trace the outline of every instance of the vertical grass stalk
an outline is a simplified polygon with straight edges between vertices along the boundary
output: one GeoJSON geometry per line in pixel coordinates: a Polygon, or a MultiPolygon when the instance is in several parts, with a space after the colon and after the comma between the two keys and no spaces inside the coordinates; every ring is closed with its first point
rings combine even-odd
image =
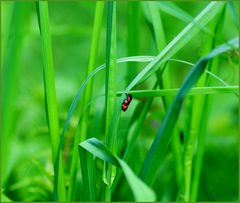
{"type": "MultiPolygon", "coordinates": [[[[39,25],[41,37],[42,50],[43,56],[43,64],[44,84],[46,103],[46,107],[48,122],[49,131],[51,140],[52,150],[52,154],[54,169],[55,169],[57,157],[59,141],[59,131],[58,114],[56,94],[55,84],[54,71],[52,52],[51,40],[49,24],[48,7],[48,1],[37,1],[37,8],[39,21],[39,25]]],[[[54,174],[54,178],[58,177],[59,182],[58,183],[57,188],[54,188],[54,201],[60,200],[61,201],[65,201],[66,199],[64,180],[64,176],[62,163],[62,159],[60,157],[59,166],[59,170],[58,174],[54,174]]]]}
{"type": "MultiPolygon", "coordinates": [[[[192,201],[196,201],[198,192],[200,177],[200,175],[202,167],[202,160],[204,151],[205,139],[207,132],[207,128],[208,120],[212,104],[212,97],[214,96],[207,95],[202,98],[203,100],[202,112],[201,116],[199,120],[198,133],[197,132],[198,138],[198,143],[196,152],[195,156],[194,167],[194,171],[192,181],[192,188],[190,196],[190,200],[192,201]]],[[[221,33],[223,28],[224,21],[226,9],[226,5],[222,11],[218,18],[216,19],[216,23],[214,23],[214,33],[221,33]]],[[[209,63],[208,69],[214,73],[217,72],[218,64],[218,58],[216,58],[209,63]]],[[[205,81],[205,86],[211,86],[212,82],[212,81],[209,76],[210,75],[207,75],[205,81]]],[[[216,45],[216,40],[217,39],[213,38],[211,44],[212,50],[216,45]]]]}
{"type": "MultiPolygon", "coordinates": [[[[113,114],[116,103],[116,83],[115,85],[116,77],[116,22],[116,2],[112,1],[109,1],[107,6],[107,31],[106,54],[106,64],[105,87],[105,104],[106,112],[105,135],[105,143],[109,148],[114,155],[116,152],[116,138],[111,136],[110,135],[110,127],[113,114]]],[[[105,200],[110,202],[110,188],[115,175],[116,168],[110,165],[105,162],[104,168],[103,179],[106,184],[106,193],[105,200]]]]}
{"type": "MultiPolygon", "coordinates": [[[[152,21],[153,28],[154,32],[154,35],[157,47],[158,53],[160,53],[167,44],[166,43],[166,39],[163,24],[161,18],[161,17],[158,6],[158,2],[147,2],[147,3],[149,7],[149,12],[150,18],[152,21]]],[[[173,139],[171,142],[171,146],[173,150],[175,165],[175,172],[177,185],[180,186],[180,184],[182,177],[182,158],[178,133],[175,126],[173,133],[173,139]]],[[[161,70],[156,71],[157,77],[160,82],[159,86],[162,88],[171,86],[171,76],[170,71],[171,70],[167,69],[165,71],[164,78],[161,72],[161,70]]],[[[166,97],[168,98],[162,97],[163,102],[163,106],[165,110],[166,111],[170,106],[172,101],[172,97],[166,97]]]]}
{"type": "MultiPolygon", "coordinates": [[[[128,22],[127,37],[127,55],[130,56],[134,56],[138,55],[140,42],[140,31],[141,27],[140,23],[141,11],[141,2],[139,1],[129,1],[127,7],[128,22]]],[[[137,64],[133,63],[134,64],[128,64],[128,68],[130,68],[131,65],[131,69],[126,76],[126,80],[128,81],[132,79],[137,73],[137,64]]]]}
{"type": "MultiPolygon", "coordinates": [[[[2,107],[2,129],[1,152],[2,157],[1,162],[1,174],[2,186],[5,186],[10,170],[10,165],[8,159],[10,151],[10,145],[12,138],[13,131],[12,127],[15,116],[13,106],[15,100],[16,88],[16,84],[18,71],[18,65],[20,58],[21,51],[26,30],[28,26],[29,20],[29,14],[30,8],[28,3],[20,2],[13,2],[13,13],[11,22],[9,22],[11,26],[7,32],[5,37],[5,41],[3,45],[8,47],[4,47],[2,66],[2,107]],[[12,32],[13,36],[11,40],[8,40],[8,33],[12,32]]],[[[5,3],[10,3],[9,1],[5,3]]]]}
{"type": "MultiPolygon", "coordinates": [[[[102,21],[104,10],[104,6],[105,2],[103,1],[97,1],[96,4],[94,21],[93,30],[91,49],[88,67],[87,70],[87,75],[86,77],[93,71],[96,64],[96,60],[98,52],[101,30],[102,21]]],[[[72,158],[70,170],[69,190],[68,193],[68,200],[72,200],[73,192],[73,188],[75,184],[74,179],[75,181],[76,174],[78,154],[77,146],[79,142],[85,140],[87,135],[88,122],[89,116],[89,110],[87,110],[83,115],[83,117],[80,121],[79,126],[80,124],[80,128],[79,132],[78,130],[74,139],[74,145],[72,153],[72,158]]],[[[87,85],[84,93],[84,97],[83,106],[85,106],[89,101],[91,97],[92,93],[92,89],[93,81],[91,80],[88,85],[87,85]]]]}

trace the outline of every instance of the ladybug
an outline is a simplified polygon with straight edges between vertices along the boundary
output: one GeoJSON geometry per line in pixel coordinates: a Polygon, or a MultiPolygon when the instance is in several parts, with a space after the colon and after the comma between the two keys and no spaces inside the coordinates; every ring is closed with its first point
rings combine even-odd
{"type": "Polygon", "coordinates": [[[132,95],[130,94],[126,94],[127,98],[123,101],[122,106],[122,110],[125,112],[127,109],[132,100],[132,95]]]}

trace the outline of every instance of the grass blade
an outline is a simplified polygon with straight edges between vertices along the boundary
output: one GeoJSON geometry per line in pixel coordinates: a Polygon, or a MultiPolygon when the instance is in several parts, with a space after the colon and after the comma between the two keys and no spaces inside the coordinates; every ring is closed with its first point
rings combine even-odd
{"type": "Polygon", "coordinates": [[[116,66],[116,6],[114,2],[108,2],[108,6],[107,31],[107,43],[106,48],[107,46],[106,53],[106,74],[105,78],[106,90],[105,89],[106,95],[105,101],[106,115],[106,144],[112,148],[112,140],[109,139],[109,128],[112,116],[113,111],[115,106],[115,98],[116,86],[115,82],[116,76],[116,70],[115,72],[116,66]]]}
{"type": "Polygon", "coordinates": [[[233,1],[228,1],[227,3],[229,8],[234,22],[236,27],[238,28],[239,26],[239,20],[238,13],[235,6],[233,1]]]}
{"type": "MultiPolygon", "coordinates": [[[[12,127],[15,117],[13,108],[15,99],[14,95],[16,94],[16,85],[18,81],[17,74],[18,76],[19,67],[18,65],[21,55],[22,48],[26,30],[28,26],[29,20],[30,9],[29,4],[22,2],[12,2],[13,10],[12,18],[11,22],[9,22],[12,28],[8,29],[5,38],[3,42],[3,58],[1,63],[2,65],[2,107],[2,131],[1,154],[3,155],[1,161],[2,171],[1,169],[2,187],[6,184],[7,179],[11,169],[8,158],[9,153],[11,152],[10,145],[12,138],[13,131],[12,127]],[[11,40],[8,40],[8,34],[12,33],[13,36],[11,40]]],[[[7,3],[12,3],[10,2],[4,2],[7,3]]]]}
{"type": "Polygon", "coordinates": [[[156,198],[154,192],[142,181],[137,177],[126,163],[122,160],[116,156],[106,147],[100,141],[95,138],[91,138],[79,144],[79,148],[80,158],[83,158],[81,152],[82,154],[82,150],[85,150],[93,155],[98,158],[104,161],[112,164],[122,169],[124,174],[133,193],[136,202],[137,201],[155,201],[156,198]]]}
{"type": "MultiPolygon", "coordinates": [[[[162,50],[166,45],[166,37],[164,33],[164,30],[159,11],[157,2],[149,2],[149,8],[151,16],[154,32],[154,34],[157,46],[158,53],[162,51],[162,50]]],[[[177,185],[178,186],[180,185],[183,171],[182,166],[182,155],[180,147],[180,143],[177,130],[176,131],[177,127],[175,127],[173,133],[173,139],[171,143],[173,153],[175,158],[174,157],[175,167],[174,165],[175,170],[175,174],[177,185]]],[[[167,68],[164,74],[164,78],[161,70],[157,70],[156,73],[157,76],[159,81],[160,81],[159,86],[162,90],[166,87],[171,87],[172,85],[172,80],[171,70],[167,68]]],[[[164,110],[166,111],[170,106],[172,99],[173,98],[168,97],[164,97],[162,98],[164,110]]]]}
{"type": "MultiPolygon", "coordinates": [[[[201,95],[220,94],[227,94],[225,93],[235,94],[238,90],[238,86],[219,86],[215,87],[211,86],[212,87],[199,87],[193,88],[189,91],[188,95],[201,95]]],[[[129,91],[129,92],[134,98],[151,97],[158,97],[175,96],[178,92],[181,89],[177,88],[173,88],[175,89],[169,89],[151,90],[139,90],[129,91]]],[[[118,97],[119,96],[124,92],[120,91],[122,92],[117,92],[118,97]]],[[[237,95],[236,95],[237,97],[239,96],[237,95]]]]}
{"type": "Polygon", "coordinates": [[[95,173],[95,169],[93,157],[89,154],[83,148],[79,148],[79,155],[81,163],[80,162],[81,168],[82,176],[84,188],[84,193],[86,196],[84,200],[85,201],[96,201],[96,188],[95,173]]]}
{"type": "MultiPolygon", "coordinates": [[[[116,138],[110,137],[109,131],[113,113],[115,105],[116,105],[116,83],[115,85],[116,77],[116,22],[116,2],[111,1],[106,4],[108,4],[107,11],[107,36],[106,41],[107,39],[106,46],[106,62],[105,85],[105,107],[106,111],[105,134],[105,140],[106,146],[108,146],[114,154],[116,151],[116,138]]],[[[110,187],[114,179],[115,175],[115,167],[113,167],[107,163],[104,164],[103,180],[106,184],[106,192],[105,199],[106,201],[110,201],[110,187]]]]}
{"type": "MultiPolygon", "coordinates": [[[[84,89],[87,83],[100,71],[106,68],[106,64],[103,64],[95,69],[84,81],[78,91],[72,102],[68,112],[67,118],[64,124],[60,139],[59,146],[57,154],[56,162],[55,173],[57,174],[59,170],[60,158],[61,151],[62,151],[65,134],[69,125],[75,110],[76,110],[78,103],[82,95],[84,89]]],[[[132,57],[129,57],[121,58],[117,60],[117,63],[134,62],[146,62],[151,61],[153,57],[145,56],[136,56],[132,57]]],[[[55,179],[54,184],[54,188],[57,188],[58,182],[58,175],[55,179]]]]}
{"type": "MultiPolygon", "coordinates": [[[[194,165],[194,169],[191,184],[191,191],[190,198],[191,202],[192,200],[196,201],[197,196],[200,177],[200,174],[202,166],[202,160],[203,156],[205,139],[207,132],[207,126],[209,119],[209,115],[212,104],[212,96],[208,95],[203,97],[198,98],[199,100],[202,99],[202,106],[197,106],[199,110],[199,114],[198,121],[197,122],[199,123],[195,132],[196,132],[196,136],[198,140],[197,148],[195,156],[195,159],[193,163],[194,165]]],[[[225,6],[221,14],[217,20],[214,30],[215,33],[221,33],[223,29],[223,25],[225,20],[226,7],[225,6]]],[[[218,58],[215,59],[209,63],[209,67],[208,69],[214,72],[217,72],[218,64],[218,58]]],[[[208,76],[210,75],[206,75],[205,80],[205,85],[211,85],[213,79],[208,76]]],[[[213,38],[211,45],[213,48],[216,44],[216,40],[213,38]]],[[[198,114],[194,115],[194,113],[192,117],[197,116],[198,114]]],[[[238,96],[238,93],[235,94],[238,96]]]]}
{"type": "Polygon", "coordinates": [[[207,55],[198,61],[193,68],[189,73],[185,79],[179,91],[165,117],[158,131],[156,138],[155,138],[151,147],[147,155],[139,176],[149,184],[152,184],[158,172],[159,167],[160,167],[159,163],[163,158],[171,137],[171,133],[173,128],[176,123],[183,101],[187,94],[195,83],[196,83],[203,72],[207,64],[207,62],[216,56],[232,49],[232,46],[237,49],[238,43],[238,39],[234,39],[229,42],[229,44],[224,44],[216,48],[207,55]],[[158,160],[158,162],[155,161],[158,160]]]}
{"type": "MultiPolygon", "coordinates": [[[[127,4],[127,15],[128,19],[127,30],[127,54],[128,56],[132,56],[139,55],[140,39],[141,31],[141,24],[140,26],[141,18],[141,2],[139,1],[128,1],[127,4]]],[[[131,69],[131,71],[128,71],[126,76],[126,80],[129,81],[137,74],[137,64],[128,64],[131,69]]]]}
{"type": "Polygon", "coordinates": [[[128,86],[126,89],[126,93],[127,92],[140,82],[145,80],[153,74],[160,66],[162,64],[165,62],[176,53],[199,32],[199,26],[201,27],[207,24],[223,7],[225,3],[223,2],[211,2],[199,15],[180,32],[158,55],[155,60],[154,60],[145,67],[132,81],[128,86]]]}
{"type": "MultiPolygon", "coordinates": [[[[93,71],[96,63],[96,61],[100,39],[102,21],[104,10],[104,2],[100,1],[99,0],[96,4],[95,15],[94,19],[93,32],[91,49],[88,67],[87,70],[87,76],[93,71]]],[[[76,176],[77,163],[78,159],[77,149],[77,145],[80,141],[81,140],[85,140],[85,139],[87,135],[87,131],[89,116],[89,108],[83,115],[83,116],[79,124],[81,129],[80,132],[76,133],[74,140],[74,146],[72,152],[72,158],[70,170],[70,175],[68,196],[68,200],[71,200],[73,195],[74,180],[76,176]]],[[[84,97],[83,106],[85,106],[90,99],[92,94],[92,81],[89,81],[89,83],[86,87],[86,89],[84,93],[84,97]]]]}
{"type": "Polygon", "coordinates": [[[62,158],[60,161],[59,167],[59,171],[56,171],[56,161],[58,152],[59,138],[59,130],[58,115],[57,104],[55,84],[54,71],[53,59],[52,54],[51,39],[49,27],[48,4],[48,2],[44,1],[38,1],[37,4],[38,17],[39,21],[39,25],[41,37],[43,57],[43,61],[44,67],[43,66],[44,80],[44,85],[46,100],[46,104],[48,123],[49,131],[51,140],[52,150],[53,163],[54,167],[54,176],[55,174],[54,181],[59,180],[59,184],[54,184],[54,199],[63,201],[66,200],[66,194],[64,182],[64,177],[62,165],[62,158]]]}
{"type": "MultiPolygon", "coordinates": [[[[12,17],[13,19],[14,2],[6,2],[1,4],[1,9],[5,11],[2,15],[1,18],[1,23],[2,27],[1,28],[2,32],[0,33],[4,32],[4,34],[2,38],[1,54],[1,58],[4,59],[6,58],[6,52],[8,45],[9,41],[9,37],[11,25],[12,17]]],[[[2,59],[1,62],[1,70],[2,72],[3,61],[2,59]]]]}
{"type": "Polygon", "coordinates": [[[162,11],[168,14],[173,16],[178,19],[186,23],[188,23],[192,21],[193,17],[186,12],[175,4],[174,2],[165,2],[163,1],[158,3],[158,8],[162,11]]]}

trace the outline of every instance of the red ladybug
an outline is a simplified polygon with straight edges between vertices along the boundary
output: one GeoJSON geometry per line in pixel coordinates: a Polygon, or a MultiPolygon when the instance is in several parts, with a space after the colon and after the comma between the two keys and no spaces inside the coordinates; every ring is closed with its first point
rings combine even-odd
{"type": "Polygon", "coordinates": [[[122,106],[122,110],[125,112],[127,109],[132,100],[132,95],[128,94],[126,94],[127,98],[123,101],[122,106]]]}

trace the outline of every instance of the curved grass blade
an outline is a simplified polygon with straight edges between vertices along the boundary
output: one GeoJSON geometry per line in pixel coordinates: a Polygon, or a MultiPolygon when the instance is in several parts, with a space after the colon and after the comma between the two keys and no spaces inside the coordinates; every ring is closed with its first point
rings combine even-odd
{"type": "MultiPolygon", "coordinates": [[[[64,124],[60,139],[57,156],[56,161],[56,166],[54,169],[54,173],[57,174],[58,174],[59,170],[60,156],[63,146],[64,139],[66,131],[69,125],[74,112],[76,109],[81,96],[85,87],[89,80],[93,78],[95,75],[97,73],[102,70],[106,67],[106,64],[103,64],[95,69],[84,81],[79,89],[70,106],[68,113],[67,118],[64,124]]],[[[134,62],[148,62],[152,60],[154,58],[151,56],[134,56],[132,57],[128,57],[117,59],[117,63],[134,62]]],[[[54,180],[54,188],[57,188],[58,186],[58,175],[54,180]]]]}
{"type": "MultiPolygon", "coordinates": [[[[64,138],[66,131],[69,125],[74,112],[77,107],[79,101],[85,87],[89,80],[90,80],[100,71],[106,68],[106,64],[103,64],[95,69],[84,81],[79,89],[70,106],[67,117],[66,121],[65,121],[63,129],[61,134],[59,146],[58,150],[58,154],[56,164],[55,174],[59,173],[58,172],[58,169],[60,154],[61,151],[63,146],[64,138]]],[[[118,59],[117,58],[117,63],[135,62],[139,62],[143,63],[145,62],[149,62],[153,61],[156,57],[157,56],[132,56],[130,57],[126,57],[118,59]]],[[[184,63],[190,65],[194,65],[188,62],[176,59],[169,59],[169,61],[176,61],[184,63]]],[[[58,183],[58,179],[57,177],[54,181],[55,188],[56,188],[58,183]]]]}
{"type": "Polygon", "coordinates": [[[127,93],[134,87],[138,84],[141,83],[151,76],[154,72],[158,70],[161,66],[163,64],[171,57],[176,53],[200,31],[199,27],[202,27],[206,25],[211,19],[215,17],[216,14],[218,14],[225,4],[224,2],[212,2],[208,4],[208,5],[199,15],[180,32],[164,49],[160,52],[158,56],[145,67],[132,81],[125,90],[123,95],[122,94],[118,101],[115,109],[113,118],[111,124],[111,135],[112,137],[116,137],[121,110],[120,107],[125,95],[124,94],[127,93]]]}
{"type": "MultiPolygon", "coordinates": [[[[156,197],[153,191],[142,181],[138,178],[127,164],[122,160],[116,156],[112,154],[112,152],[101,142],[95,138],[91,138],[86,140],[79,144],[79,151],[80,159],[83,160],[86,155],[87,152],[100,159],[104,161],[112,164],[116,166],[121,168],[132,191],[135,199],[135,201],[155,201],[156,197]]],[[[90,183],[86,182],[85,181],[84,185],[88,185],[90,183]]]]}
{"type": "Polygon", "coordinates": [[[147,155],[140,173],[140,177],[149,184],[152,184],[158,172],[160,166],[159,162],[160,163],[164,157],[167,148],[170,141],[171,135],[172,130],[177,121],[180,110],[184,99],[192,87],[197,82],[204,70],[209,60],[220,54],[228,51],[232,49],[232,47],[237,48],[238,46],[238,39],[236,38],[228,42],[230,44],[224,44],[218,47],[213,50],[207,55],[198,61],[193,68],[189,73],[185,79],[180,89],[166,115],[163,120],[161,125],[150,149],[147,155]]]}

